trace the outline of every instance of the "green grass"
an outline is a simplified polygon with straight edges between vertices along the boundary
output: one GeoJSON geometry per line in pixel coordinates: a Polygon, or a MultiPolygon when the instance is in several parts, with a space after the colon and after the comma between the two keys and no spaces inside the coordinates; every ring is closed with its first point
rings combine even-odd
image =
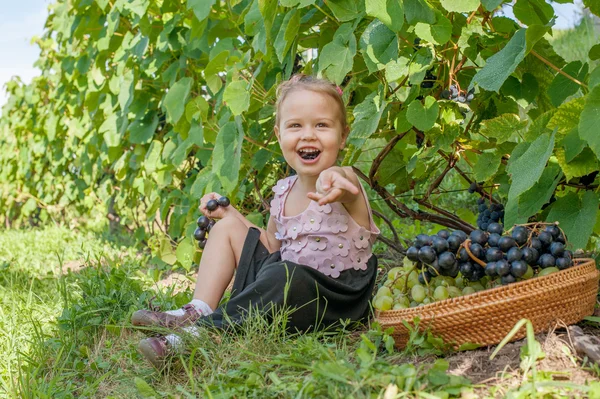
{"type": "MultiPolygon", "coordinates": [[[[281,326],[287,314],[283,311],[272,324],[259,315],[252,316],[238,333],[202,330],[199,337],[186,337],[187,352],[175,359],[161,372],[154,369],[137,353],[136,347],[145,332],[131,328],[129,321],[132,312],[151,303],[166,309],[177,307],[189,300],[191,289],[173,296],[174,287],[158,288],[155,282],[166,271],[148,264],[149,256],[137,252],[133,243],[121,245],[128,237],[112,237],[94,232],[81,232],[57,227],[42,230],[0,231],[0,397],[17,398],[194,398],[383,398],[387,389],[389,398],[409,397],[440,398],[457,397],[474,389],[468,379],[447,374],[448,364],[443,358],[448,352],[441,340],[414,332],[408,350],[404,352],[394,351],[392,338],[376,324],[366,327],[297,335],[287,334],[281,326]],[[69,273],[61,273],[61,265],[70,260],[83,260],[84,267],[69,273]],[[399,394],[390,396],[390,391],[397,388],[399,394]]],[[[522,386],[532,389],[526,377],[522,386]]],[[[512,389],[519,398],[519,391],[518,387],[512,389]]]]}
{"type": "Polygon", "coordinates": [[[149,301],[166,309],[181,305],[189,299],[191,290],[173,296],[173,287],[158,290],[154,282],[162,271],[147,267],[148,256],[136,254],[134,247],[120,246],[118,238],[110,238],[91,232],[77,232],[55,226],[44,230],[0,231],[0,397],[31,398],[109,397],[120,398],[145,397],[366,397],[377,396],[392,382],[411,392],[433,392],[443,389],[457,395],[469,382],[463,378],[446,376],[444,362],[419,367],[398,362],[399,353],[387,352],[385,345],[391,350],[390,336],[380,330],[333,331],[291,336],[277,323],[269,323],[261,316],[252,317],[239,333],[220,333],[204,330],[201,337],[188,340],[189,350],[161,373],[153,369],[136,351],[137,343],[146,335],[128,325],[131,312],[148,305],[149,301]],[[85,267],[70,273],[61,273],[61,265],[71,260],[82,260],[85,267]]]}

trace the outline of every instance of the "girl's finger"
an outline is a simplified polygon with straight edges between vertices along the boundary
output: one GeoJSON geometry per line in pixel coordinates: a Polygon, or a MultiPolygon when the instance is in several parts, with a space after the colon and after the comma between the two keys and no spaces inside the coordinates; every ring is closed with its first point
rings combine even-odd
{"type": "Polygon", "coordinates": [[[322,197],[323,199],[323,195],[318,193],[313,192],[309,192],[308,194],[307,192],[307,197],[312,200],[316,202],[318,202],[322,197]]]}
{"type": "Polygon", "coordinates": [[[326,204],[335,202],[342,196],[343,192],[340,188],[334,188],[326,195],[318,201],[321,206],[326,204]]]}
{"type": "Polygon", "coordinates": [[[355,195],[359,194],[358,188],[353,184],[346,178],[339,176],[338,178],[334,180],[333,185],[333,187],[343,189],[350,192],[355,195]]]}

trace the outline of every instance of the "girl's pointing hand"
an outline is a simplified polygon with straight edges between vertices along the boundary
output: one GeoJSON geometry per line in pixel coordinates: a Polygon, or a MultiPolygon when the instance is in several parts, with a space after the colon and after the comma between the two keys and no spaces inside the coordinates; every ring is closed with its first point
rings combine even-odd
{"type": "Polygon", "coordinates": [[[348,179],[343,169],[338,167],[332,167],[321,172],[316,183],[316,193],[310,192],[306,195],[312,200],[317,201],[319,205],[323,205],[334,202],[340,201],[347,198],[348,196],[353,197],[360,193],[359,189],[348,179]]]}

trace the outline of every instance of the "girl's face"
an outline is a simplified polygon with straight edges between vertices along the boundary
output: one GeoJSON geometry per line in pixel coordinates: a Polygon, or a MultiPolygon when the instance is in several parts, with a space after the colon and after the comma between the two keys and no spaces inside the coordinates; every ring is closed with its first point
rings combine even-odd
{"type": "Polygon", "coordinates": [[[317,176],[324,170],[336,164],[339,151],[344,147],[348,132],[348,128],[344,129],[340,118],[340,110],[334,100],[328,94],[302,89],[289,93],[281,105],[279,111],[280,122],[274,129],[284,156],[289,165],[296,171],[298,175],[317,176]]]}

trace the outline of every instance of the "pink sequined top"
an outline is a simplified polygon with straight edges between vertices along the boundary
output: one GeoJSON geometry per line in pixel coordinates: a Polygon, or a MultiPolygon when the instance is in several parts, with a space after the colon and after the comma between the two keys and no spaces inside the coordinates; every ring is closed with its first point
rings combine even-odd
{"type": "MultiPolygon", "coordinates": [[[[295,216],[283,216],[285,200],[298,176],[291,176],[279,181],[273,188],[275,195],[270,204],[271,210],[277,229],[275,235],[278,240],[282,241],[280,250],[282,260],[287,260],[312,267],[333,278],[337,278],[343,270],[351,269],[366,270],[367,262],[372,254],[372,246],[380,232],[373,220],[370,207],[367,200],[367,204],[370,217],[370,229],[365,229],[356,222],[341,203],[337,202],[321,206],[312,200],[306,210],[295,216]]],[[[365,189],[361,186],[362,195],[366,198],[365,189]]]]}

